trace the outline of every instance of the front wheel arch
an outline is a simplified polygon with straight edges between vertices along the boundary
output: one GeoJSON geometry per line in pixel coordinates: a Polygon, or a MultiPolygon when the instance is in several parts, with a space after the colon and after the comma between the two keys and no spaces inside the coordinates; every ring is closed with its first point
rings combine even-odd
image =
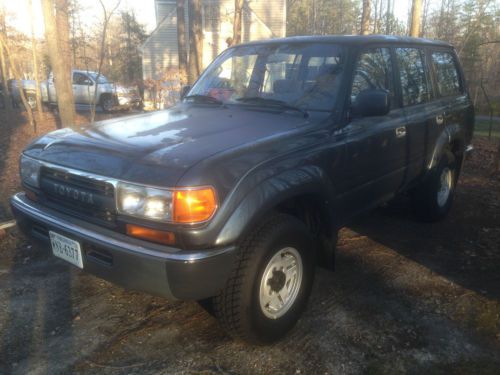
{"type": "MultiPolygon", "coordinates": [[[[286,202],[302,196],[314,196],[322,209],[322,212],[328,213],[327,217],[332,217],[329,213],[334,211],[332,206],[335,190],[326,175],[319,167],[311,165],[285,171],[261,182],[256,186],[249,186],[247,191],[236,191],[238,197],[230,197],[226,199],[238,199],[239,203],[232,207],[230,214],[223,218],[224,222],[215,238],[215,243],[219,246],[231,244],[243,237],[268,215],[286,202]]],[[[246,186],[243,181],[239,186],[246,186]]]]}

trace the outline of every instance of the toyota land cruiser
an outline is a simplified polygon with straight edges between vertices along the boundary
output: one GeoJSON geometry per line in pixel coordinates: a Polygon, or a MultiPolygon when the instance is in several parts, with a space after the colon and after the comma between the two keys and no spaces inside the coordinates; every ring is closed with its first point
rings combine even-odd
{"type": "Polygon", "coordinates": [[[337,230],[361,213],[384,203],[400,193],[410,194],[417,217],[431,222],[445,217],[452,203],[454,191],[466,151],[470,150],[475,115],[454,47],[444,42],[392,36],[326,36],[322,37],[295,37],[243,44],[227,49],[208,67],[191,89],[184,90],[182,103],[168,110],[105,121],[74,130],[64,129],[47,134],[30,144],[21,155],[20,170],[24,191],[12,197],[11,204],[19,225],[29,236],[49,243],[53,254],[90,273],[128,288],[176,299],[204,301],[231,335],[250,341],[264,343],[277,340],[293,327],[306,305],[317,264],[332,268],[337,230]]]}

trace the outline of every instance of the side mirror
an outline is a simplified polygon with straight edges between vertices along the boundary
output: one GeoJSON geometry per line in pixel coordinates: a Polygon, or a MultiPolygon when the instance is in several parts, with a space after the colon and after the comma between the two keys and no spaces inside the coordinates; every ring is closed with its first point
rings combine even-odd
{"type": "Polygon", "coordinates": [[[353,104],[353,110],[355,114],[358,114],[366,117],[371,116],[383,116],[387,114],[390,110],[390,98],[388,90],[378,89],[367,89],[362,91],[357,95],[355,100],[353,104]]]}
{"type": "Polygon", "coordinates": [[[190,90],[191,88],[191,86],[189,85],[185,85],[184,87],[183,85],[180,91],[180,98],[181,100],[184,99],[184,98],[190,90]]]}

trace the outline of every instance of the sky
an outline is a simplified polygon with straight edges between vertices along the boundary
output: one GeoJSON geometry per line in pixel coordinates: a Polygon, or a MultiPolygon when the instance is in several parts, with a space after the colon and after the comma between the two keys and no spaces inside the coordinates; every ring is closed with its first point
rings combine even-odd
{"type": "MultiPolygon", "coordinates": [[[[9,25],[28,35],[31,35],[31,31],[30,16],[28,10],[28,0],[0,0],[0,7],[4,8],[8,17],[7,21],[9,25]]],[[[136,16],[140,22],[144,24],[148,33],[154,30],[156,26],[154,4],[154,0],[121,0],[118,10],[125,10],[129,9],[135,11],[136,16]]],[[[79,3],[85,8],[82,12],[88,20],[94,21],[102,17],[102,9],[99,0],[79,0],[79,3]]],[[[34,17],[35,35],[38,37],[43,37],[44,30],[43,23],[43,19],[40,0],[32,0],[34,17]]],[[[107,9],[112,9],[115,5],[117,0],[102,0],[107,9]]]]}
{"type": "MultiPolygon", "coordinates": [[[[29,0],[0,0],[0,7],[4,8],[8,16],[8,24],[14,27],[27,35],[31,34],[30,18],[27,5],[29,0]]],[[[125,10],[129,9],[135,11],[136,16],[140,22],[144,24],[148,33],[154,30],[156,26],[154,4],[154,0],[121,0],[118,10],[125,10]]],[[[95,20],[102,17],[102,9],[98,0],[78,0],[84,7],[83,13],[88,20],[95,20]]],[[[38,37],[43,37],[43,19],[40,0],[32,0],[34,12],[34,17],[35,35],[38,37]]],[[[402,21],[406,22],[411,0],[398,0],[394,2],[394,15],[402,21]]],[[[108,9],[113,8],[117,0],[102,0],[108,9]]]]}

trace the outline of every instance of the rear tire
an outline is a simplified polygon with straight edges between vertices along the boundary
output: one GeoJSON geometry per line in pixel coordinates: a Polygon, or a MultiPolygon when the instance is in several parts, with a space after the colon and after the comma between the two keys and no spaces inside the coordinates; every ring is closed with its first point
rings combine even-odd
{"type": "Polygon", "coordinates": [[[412,192],[412,201],[415,213],[420,220],[428,222],[433,222],[441,220],[447,215],[452,205],[456,182],[458,179],[458,170],[455,156],[449,151],[445,151],[436,167],[422,184],[412,192]]]}
{"type": "Polygon", "coordinates": [[[221,324],[231,336],[250,342],[259,344],[270,343],[283,337],[295,324],[306,306],[313,282],[315,267],[315,253],[314,242],[304,224],[292,216],[281,214],[274,214],[261,226],[248,235],[240,246],[238,259],[236,265],[223,290],[213,300],[214,312],[221,324]]]}

